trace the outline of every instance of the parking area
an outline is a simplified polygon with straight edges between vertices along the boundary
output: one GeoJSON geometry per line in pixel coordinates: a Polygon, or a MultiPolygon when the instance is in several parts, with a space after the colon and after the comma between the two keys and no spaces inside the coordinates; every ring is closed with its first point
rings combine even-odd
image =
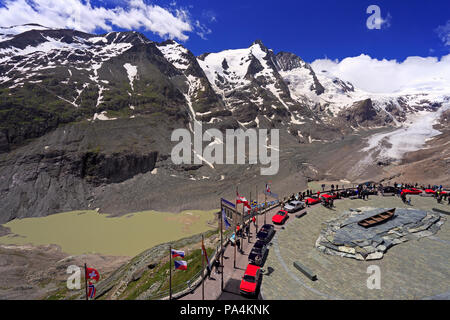
{"type": "MultiPolygon", "coordinates": [[[[224,292],[221,291],[221,275],[213,271],[212,278],[205,281],[205,299],[239,300],[244,299],[287,299],[291,300],[314,299],[450,299],[450,270],[448,266],[450,259],[450,229],[447,222],[442,225],[440,230],[436,235],[403,243],[390,248],[381,260],[363,261],[328,255],[316,249],[315,244],[325,221],[335,218],[341,211],[362,207],[404,207],[405,205],[398,196],[370,196],[368,200],[343,198],[335,201],[333,208],[327,208],[320,204],[316,204],[294,213],[289,213],[289,217],[283,225],[275,225],[275,235],[268,245],[268,256],[262,268],[261,287],[256,297],[243,297],[239,291],[239,285],[248,263],[248,255],[255,241],[256,228],[251,226],[251,237],[243,242],[243,253],[236,252],[236,269],[234,265],[234,246],[227,246],[224,256],[224,292]],[[381,289],[368,289],[367,282],[369,275],[368,266],[379,266],[381,273],[381,289]],[[292,265],[297,260],[317,274],[317,280],[313,282],[292,265]]],[[[450,207],[445,204],[437,204],[435,198],[427,197],[413,196],[411,207],[424,210],[435,208],[449,211],[450,207]]],[[[191,294],[186,295],[183,299],[202,299],[201,285],[191,294]]],[[[281,209],[277,207],[266,213],[266,222],[271,223],[273,216],[281,209]]],[[[258,215],[257,220],[258,230],[264,223],[264,215],[258,215]]]]}

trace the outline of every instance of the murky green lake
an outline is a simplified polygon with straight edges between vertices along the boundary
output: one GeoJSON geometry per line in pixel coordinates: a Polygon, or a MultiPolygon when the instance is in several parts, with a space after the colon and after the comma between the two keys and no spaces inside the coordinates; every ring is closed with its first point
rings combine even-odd
{"type": "Polygon", "coordinates": [[[3,225],[11,229],[11,233],[0,238],[0,244],[31,244],[36,245],[55,244],[61,246],[64,252],[75,255],[87,253],[98,253],[106,255],[133,256],[149,248],[161,243],[175,240],[217,228],[217,224],[214,220],[214,213],[219,210],[204,211],[196,210],[187,210],[177,214],[164,212],[148,211],[133,213],[118,217],[112,217],[105,214],[100,214],[95,211],[76,211],[57,214],[44,217],[17,219],[3,225]]]}

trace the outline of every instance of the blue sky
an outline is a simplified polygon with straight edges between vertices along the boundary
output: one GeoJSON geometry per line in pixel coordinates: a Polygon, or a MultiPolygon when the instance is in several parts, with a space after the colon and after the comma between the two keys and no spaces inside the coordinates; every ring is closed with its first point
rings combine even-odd
{"type": "Polygon", "coordinates": [[[213,1],[199,0],[192,11],[198,14],[202,9],[215,4],[210,10],[216,13],[216,22],[209,24],[212,31],[207,41],[202,41],[194,36],[186,43],[196,54],[207,51],[218,51],[228,48],[245,47],[255,39],[261,39],[266,45],[276,51],[288,51],[296,53],[308,61],[320,58],[340,59],[364,53],[379,59],[385,58],[402,60],[409,56],[441,56],[449,53],[449,47],[445,47],[435,30],[439,25],[445,25],[450,18],[450,1],[377,1],[351,0],[333,1],[213,1]],[[380,7],[382,18],[390,17],[389,26],[378,30],[369,30],[366,25],[366,21],[369,16],[365,11],[370,4],[376,4],[380,7]]]}
{"type": "Polygon", "coordinates": [[[303,1],[231,0],[225,1],[191,0],[167,0],[163,1],[137,0],[91,0],[89,5],[85,0],[0,0],[0,26],[32,22],[36,22],[52,27],[65,27],[81,29],[90,32],[133,29],[142,32],[150,39],[158,41],[168,38],[173,38],[182,43],[196,55],[206,52],[215,52],[227,49],[247,47],[256,39],[261,39],[267,46],[275,51],[291,51],[309,62],[326,57],[333,60],[365,54],[377,59],[396,59],[401,62],[409,56],[444,56],[450,52],[450,1],[380,0],[303,1]],[[380,30],[369,30],[365,24],[369,16],[366,12],[367,6],[375,4],[380,7],[382,19],[387,20],[380,30]]]}

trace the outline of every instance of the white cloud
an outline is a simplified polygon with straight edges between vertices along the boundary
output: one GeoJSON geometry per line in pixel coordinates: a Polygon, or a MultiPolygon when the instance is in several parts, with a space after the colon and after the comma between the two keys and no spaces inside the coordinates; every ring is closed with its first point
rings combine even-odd
{"type": "Polygon", "coordinates": [[[334,76],[350,82],[358,88],[369,92],[380,93],[390,93],[405,90],[427,91],[436,89],[443,90],[450,94],[450,54],[439,59],[435,57],[422,57],[412,56],[401,62],[394,60],[380,60],[372,58],[367,55],[363,54],[359,56],[346,58],[341,61],[326,59],[319,59],[314,61],[311,65],[316,73],[326,70],[334,76]]]}
{"type": "Polygon", "coordinates": [[[211,34],[212,32],[212,30],[201,24],[200,21],[196,20],[195,23],[196,31],[197,35],[201,37],[203,40],[207,40],[206,35],[211,34]]]}
{"type": "Polygon", "coordinates": [[[30,23],[35,23],[54,28],[68,28],[88,32],[93,32],[97,30],[112,31],[114,27],[130,30],[139,30],[150,31],[164,38],[171,38],[185,41],[189,38],[188,33],[199,27],[191,23],[189,13],[186,9],[176,8],[174,2],[170,8],[164,8],[157,5],[147,4],[142,0],[131,0],[121,1],[126,5],[112,8],[91,5],[89,1],[73,0],[6,0],[0,10],[0,25],[9,26],[30,23]]]}
{"type": "Polygon", "coordinates": [[[448,20],[445,25],[442,25],[438,27],[435,31],[436,31],[440,39],[441,39],[445,46],[450,46],[450,20],[448,20]]]}

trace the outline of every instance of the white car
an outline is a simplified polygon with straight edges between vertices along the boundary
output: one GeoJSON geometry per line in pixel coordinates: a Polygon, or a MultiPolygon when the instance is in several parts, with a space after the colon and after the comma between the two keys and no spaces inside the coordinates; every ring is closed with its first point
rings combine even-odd
{"type": "Polygon", "coordinates": [[[289,211],[287,212],[292,213],[300,210],[305,208],[305,203],[301,201],[293,200],[284,205],[284,210],[289,211]]]}

